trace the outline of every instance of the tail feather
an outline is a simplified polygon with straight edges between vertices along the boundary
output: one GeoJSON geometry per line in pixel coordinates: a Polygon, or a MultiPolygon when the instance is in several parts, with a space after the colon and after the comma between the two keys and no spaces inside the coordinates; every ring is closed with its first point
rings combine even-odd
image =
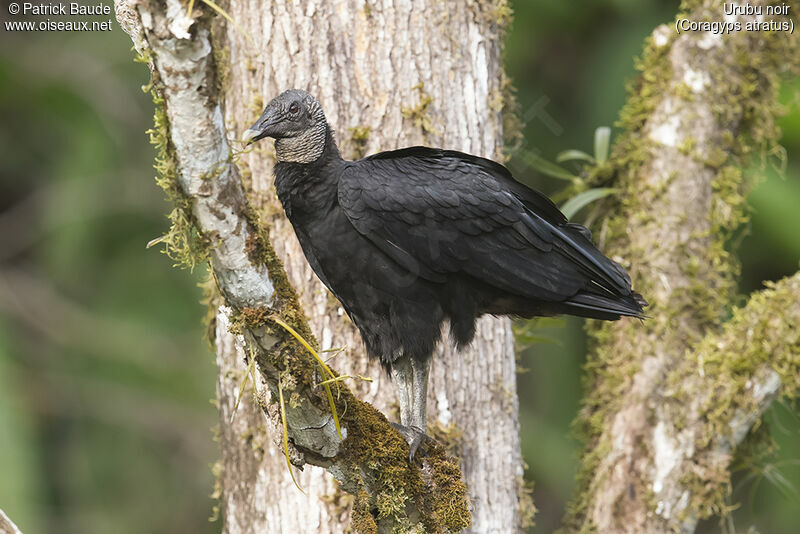
{"type": "Polygon", "coordinates": [[[569,309],[569,313],[576,315],[593,318],[609,320],[616,320],[623,316],[646,318],[643,308],[647,306],[647,301],[634,291],[628,296],[616,296],[612,297],[582,292],[563,302],[563,305],[569,309]]]}

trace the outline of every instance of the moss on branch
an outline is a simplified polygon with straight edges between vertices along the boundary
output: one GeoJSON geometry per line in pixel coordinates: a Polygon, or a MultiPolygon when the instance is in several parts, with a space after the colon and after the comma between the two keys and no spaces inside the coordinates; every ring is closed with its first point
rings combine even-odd
{"type": "MultiPolygon", "coordinates": [[[[153,127],[146,132],[156,152],[154,163],[156,184],[165,192],[167,201],[172,204],[173,208],[168,215],[170,226],[166,233],[150,244],[164,243],[163,252],[173,261],[175,266],[192,270],[198,265],[205,264],[208,258],[209,241],[198,229],[192,210],[192,199],[183,192],[177,177],[178,167],[175,156],[175,150],[170,137],[170,127],[166,109],[166,105],[157,71],[153,69],[151,83],[142,88],[151,94],[154,106],[153,127]]],[[[151,64],[152,60],[147,51],[136,56],[136,62],[151,64]]]]}
{"type": "MultiPolygon", "coordinates": [[[[592,184],[612,184],[623,192],[598,233],[602,246],[617,261],[628,261],[635,288],[651,302],[647,322],[588,323],[594,353],[586,365],[586,399],[576,426],[587,445],[578,476],[578,487],[565,522],[570,531],[592,532],[592,507],[611,479],[605,462],[624,461],[632,499],[644,503],[651,518],[658,518],[652,487],[652,424],[668,416],[670,428],[681,430],[687,425],[701,425],[706,440],[716,440],[730,420],[732,410],[747,410],[744,385],[766,366],[781,368],[782,392],[797,391],[797,356],[791,347],[791,332],[785,329],[786,341],[779,352],[765,350],[757,334],[777,342],[764,328],[753,330],[756,337],[742,339],[737,358],[688,363],[684,357],[693,346],[706,351],[748,319],[766,321],[785,305],[783,285],[755,296],[745,310],[733,311],[739,267],[732,245],[734,233],[748,220],[746,196],[758,176],[744,174],[754,156],[765,158],[781,136],[775,120],[781,113],[777,95],[782,74],[800,69],[800,38],[785,33],[736,32],[710,44],[700,42],[704,33],[678,35],[667,25],[660,27],[648,38],[618,124],[623,129],[608,163],[591,174],[592,184]],[[644,426],[626,432],[633,445],[620,456],[613,430],[617,415],[639,404],[644,426]],[[686,408],[706,387],[715,392],[696,421],[686,408]],[[697,375],[705,371],[705,380],[693,389],[685,377],[697,375]],[[691,88],[686,79],[703,81],[691,88]]],[[[702,491],[689,476],[679,482],[690,490],[689,501],[681,514],[660,517],[671,525],[722,511],[728,483],[727,461],[715,470],[707,456],[702,491]]],[[[684,1],[678,18],[713,19],[721,17],[722,2],[684,1]]],[[[613,506],[629,507],[620,494],[613,506]]]]}
{"type": "MultiPolygon", "coordinates": [[[[688,470],[681,482],[690,491],[691,501],[685,513],[704,517],[725,512],[730,491],[728,467],[734,449],[758,420],[771,401],[780,396],[795,398],[800,391],[800,322],[800,272],[776,283],[768,283],[766,289],[753,295],[746,306],[737,309],[721,331],[707,336],[685,358],[684,363],[674,370],[666,380],[675,387],[676,399],[699,398],[700,410],[704,417],[702,427],[696,432],[694,461],[695,469],[688,470]]],[[[757,449],[771,442],[764,437],[751,443],[757,449]]]]}

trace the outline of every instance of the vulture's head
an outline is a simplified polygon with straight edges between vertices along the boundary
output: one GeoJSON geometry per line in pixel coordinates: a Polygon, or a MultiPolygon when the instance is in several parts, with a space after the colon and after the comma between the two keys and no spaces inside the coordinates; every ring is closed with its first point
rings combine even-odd
{"type": "Polygon", "coordinates": [[[302,90],[290,89],[275,97],[266,107],[260,118],[243,134],[243,139],[247,145],[266,137],[274,137],[277,161],[285,162],[309,163],[318,159],[325,149],[327,126],[325,117],[320,105],[313,96],[302,90]]]}

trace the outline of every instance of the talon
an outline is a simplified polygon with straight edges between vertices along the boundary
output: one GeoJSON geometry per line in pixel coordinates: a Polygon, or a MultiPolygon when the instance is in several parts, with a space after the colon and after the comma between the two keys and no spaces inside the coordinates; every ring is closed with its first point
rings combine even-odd
{"type": "Polygon", "coordinates": [[[412,462],[415,456],[418,451],[427,456],[427,452],[424,443],[428,441],[432,441],[434,440],[418,427],[414,426],[407,426],[397,423],[390,423],[400,434],[409,445],[409,462],[412,462]]]}

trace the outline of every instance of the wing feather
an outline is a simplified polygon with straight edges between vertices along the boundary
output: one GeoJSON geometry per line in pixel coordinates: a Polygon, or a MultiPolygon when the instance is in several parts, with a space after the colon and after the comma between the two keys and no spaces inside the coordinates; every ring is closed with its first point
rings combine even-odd
{"type": "Polygon", "coordinates": [[[607,258],[594,247],[585,228],[568,222],[549,199],[514,180],[506,168],[494,162],[457,152],[414,147],[407,149],[382,153],[351,163],[339,178],[339,202],[353,226],[385,253],[407,268],[432,281],[441,282],[451,273],[466,273],[502,290],[536,299],[560,301],[587,290],[609,295],[630,296],[630,279],[621,267],[607,258]]]}

